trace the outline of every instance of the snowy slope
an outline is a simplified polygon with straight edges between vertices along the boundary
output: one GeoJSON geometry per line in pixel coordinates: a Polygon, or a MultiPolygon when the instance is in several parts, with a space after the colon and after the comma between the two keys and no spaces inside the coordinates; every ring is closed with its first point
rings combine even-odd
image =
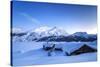
{"type": "MultiPolygon", "coordinates": [[[[25,66],[29,65],[27,66],[32,65],[37,65],[50,64],[56,64],[69,63],[73,63],[84,62],[97,61],[97,57],[96,59],[97,53],[89,53],[83,54],[76,56],[55,56],[47,57],[45,52],[44,54],[45,55],[41,54],[41,51],[39,50],[37,51],[39,52],[38,55],[40,52],[40,55],[42,56],[36,57],[38,56],[34,56],[31,54],[27,56],[19,58],[16,58],[13,62],[14,66],[23,66],[27,65],[25,66]]],[[[58,51],[58,53],[59,53],[59,52],[58,51]]]]}
{"type": "MultiPolygon", "coordinates": [[[[54,51],[55,55],[48,57],[48,51],[46,51],[42,49],[44,44],[47,44],[44,42],[14,42],[13,45],[13,64],[16,65],[32,65],[43,64],[47,64],[62,63],[68,63],[81,62],[92,61],[96,61],[97,59],[97,55],[96,51],[95,53],[87,53],[79,55],[73,56],[65,56],[64,53],[65,52],[59,51],[54,51]]],[[[63,47],[63,49],[64,51],[68,51],[69,53],[79,48],[81,45],[82,44],[86,43],[92,46],[97,46],[96,44],[96,40],[95,42],[50,42],[52,43],[59,44],[55,46],[58,47],[63,47]]]]}

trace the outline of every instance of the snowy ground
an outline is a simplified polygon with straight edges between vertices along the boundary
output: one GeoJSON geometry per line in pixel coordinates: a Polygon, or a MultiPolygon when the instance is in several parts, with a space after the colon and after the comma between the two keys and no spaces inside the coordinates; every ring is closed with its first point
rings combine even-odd
{"type": "MultiPolygon", "coordinates": [[[[54,51],[54,55],[53,56],[49,56],[48,58],[48,51],[44,51],[42,48],[42,47],[44,43],[45,42],[14,42],[13,45],[13,60],[12,58],[13,62],[14,67],[15,66],[20,65],[18,66],[31,65],[35,65],[46,64],[50,64],[65,63],[72,63],[81,62],[96,61],[97,59],[97,53],[96,52],[92,53],[87,53],[79,55],[73,56],[65,56],[63,52],[61,51],[54,51]]],[[[94,43],[91,43],[95,49],[96,43],[92,42],[94,43]]],[[[62,44],[66,44],[70,42],[65,42],[63,43],[62,41],[62,44]]],[[[76,41],[75,43],[77,43],[76,41]]]]}

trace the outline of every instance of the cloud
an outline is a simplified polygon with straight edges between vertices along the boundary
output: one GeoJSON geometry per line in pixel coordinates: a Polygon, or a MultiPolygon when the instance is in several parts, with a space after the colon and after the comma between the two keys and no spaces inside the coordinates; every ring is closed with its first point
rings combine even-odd
{"type": "Polygon", "coordinates": [[[40,21],[35,18],[34,18],[28,14],[26,13],[20,13],[21,15],[27,18],[27,19],[35,24],[40,26],[41,25],[40,21]]]}
{"type": "Polygon", "coordinates": [[[12,33],[17,33],[24,32],[21,28],[12,28],[12,33]]]}

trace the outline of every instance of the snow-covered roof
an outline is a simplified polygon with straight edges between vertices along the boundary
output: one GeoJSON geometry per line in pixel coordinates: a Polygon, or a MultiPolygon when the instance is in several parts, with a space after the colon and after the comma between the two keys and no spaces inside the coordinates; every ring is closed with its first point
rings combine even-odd
{"type": "Polygon", "coordinates": [[[70,53],[82,47],[84,44],[91,47],[92,48],[97,49],[96,42],[68,42],[70,43],[65,43],[63,47],[63,51],[70,53]]]}
{"type": "Polygon", "coordinates": [[[77,43],[75,42],[67,42],[69,43],[65,43],[63,46],[63,51],[70,53],[78,49],[82,46],[83,46],[83,44],[78,42],[77,43]]]}

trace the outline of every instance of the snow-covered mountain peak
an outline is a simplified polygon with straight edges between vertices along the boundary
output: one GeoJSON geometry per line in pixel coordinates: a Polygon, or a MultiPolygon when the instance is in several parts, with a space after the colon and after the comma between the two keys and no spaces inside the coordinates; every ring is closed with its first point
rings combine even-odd
{"type": "Polygon", "coordinates": [[[39,33],[39,34],[43,32],[45,32],[51,29],[50,27],[44,26],[42,27],[37,28],[33,31],[38,33],[39,33]]]}
{"type": "Polygon", "coordinates": [[[65,35],[69,35],[66,33],[67,32],[62,29],[55,27],[57,26],[53,27],[43,26],[45,27],[40,27],[34,30],[34,32],[42,36],[56,36],[65,35]]]}
{"type": "Polygon", "coordinates": [[[87,32],[75,32],[74,35],[78,35],[79,36],[83,35],[87,35],[87,32]]]}
{"type": "Polygon", "coordinates": [[[75,36],[79,36],[87,38],[90,36],[86,33],[88,32],[75,32],[75,33],[71,35],[75,36]]]}
{"type": "Polygon", "coordinates": [[[60,28],[57,28],[56,26],[52,28],[48,31],[50,34],[58,36],[61,35],[67,36],[68,34],[66,31],[60,28]]]}

